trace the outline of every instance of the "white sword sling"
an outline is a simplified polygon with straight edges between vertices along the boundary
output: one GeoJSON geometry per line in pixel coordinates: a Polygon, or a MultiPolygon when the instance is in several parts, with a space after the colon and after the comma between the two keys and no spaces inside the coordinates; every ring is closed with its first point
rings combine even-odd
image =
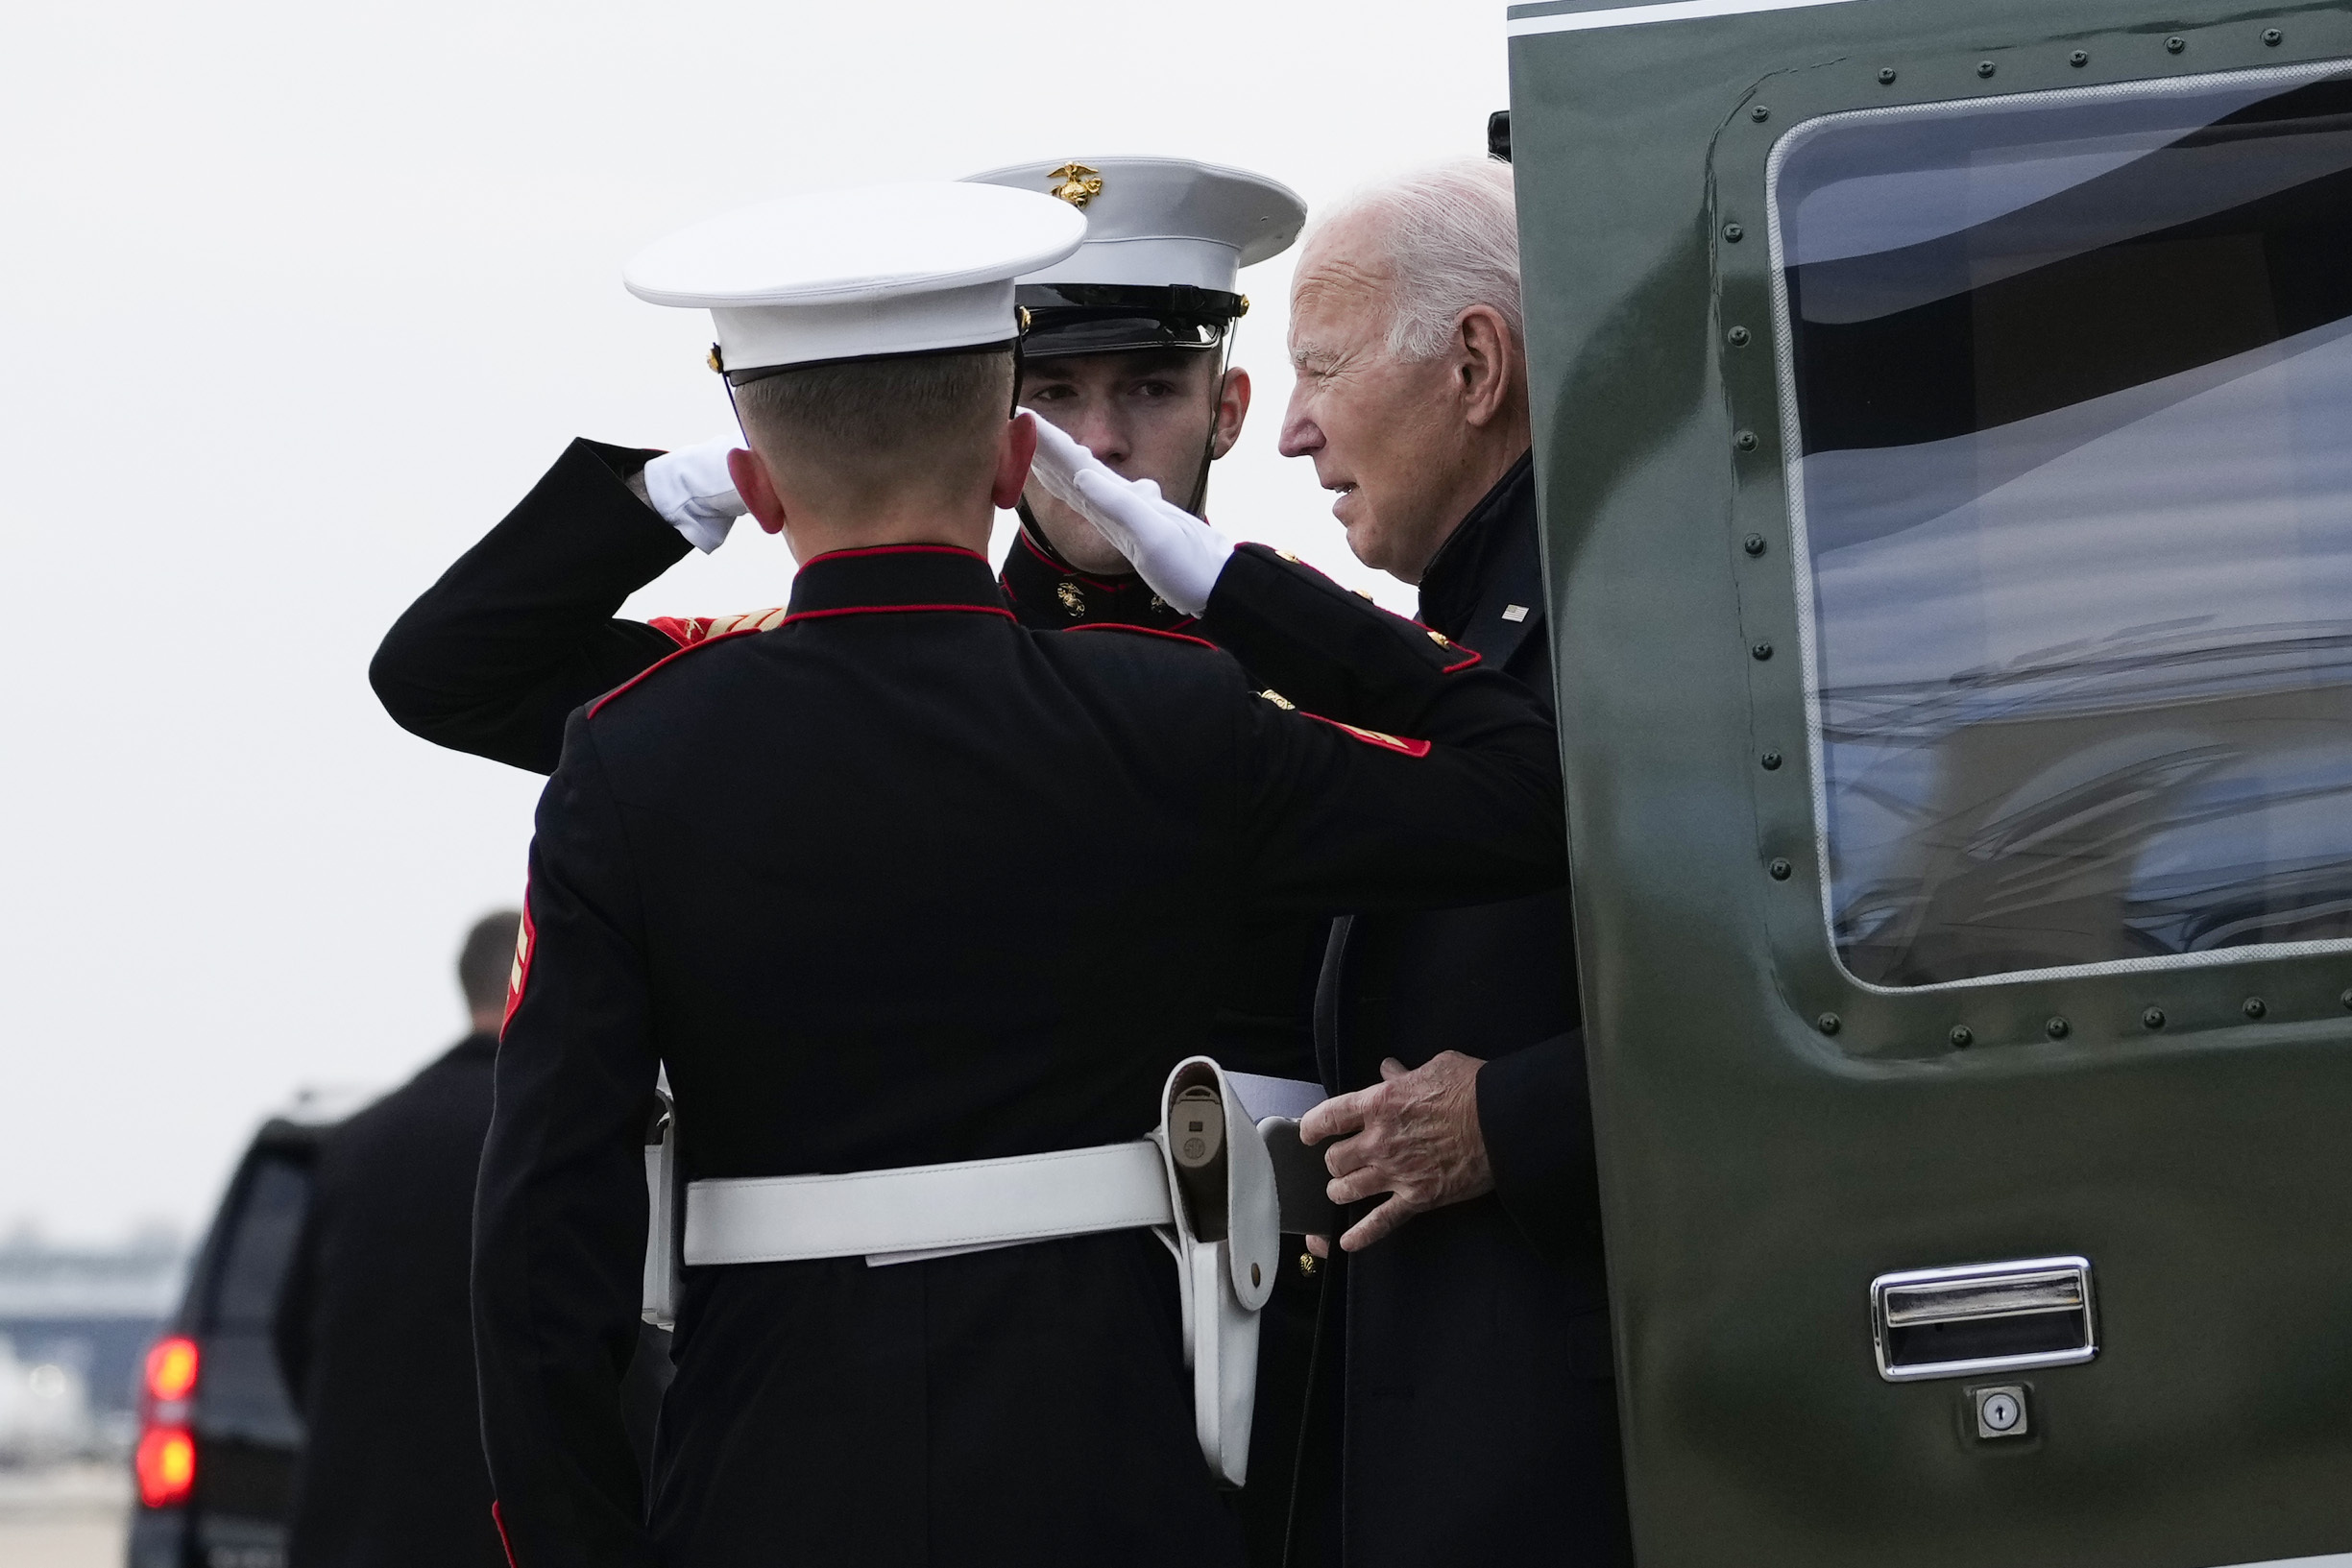
{"type": "MultiPolygon", "coordinates": [[[[662,1115],[647,1135],[646,1163],[652,1209],[645,1270],[644,1317],[666,1327],[674,1318],[677,1266],[800,1261],[862,1255],[875,1266],[1113,1230],[1151,1227],[1175,1254],[1199,1441],[1211,1469],[1233,1486],[1245,1484],[1254,1401],[1260,1314],[1274,1286],[1280,1225],[1275,1171],[1265,1131],[1291,1126],[1283,1117],[1253,1121],[1232,1079],[1209,1057],[1191,1057],[1175,1068],[1161,1092],[1159,1126],[1134,1142],[1008,1158],[826,1175],[695,1180],[677,1204],[670,1118],[662,1115]]],[[[1295,1085],[1306,1100],[1320,1097],[1310,1085],[1295,1085]]]]}

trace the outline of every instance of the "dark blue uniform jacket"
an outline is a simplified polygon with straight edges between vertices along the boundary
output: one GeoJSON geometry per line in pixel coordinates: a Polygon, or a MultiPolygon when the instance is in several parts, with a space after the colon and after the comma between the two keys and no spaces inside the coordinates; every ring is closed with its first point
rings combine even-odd
{"type": "Polygon", "coordinates": [[[1041,636],[1016,623],[982,558],[933,546],[842,553],[807,564],[773,627],[707,641],[571,717],[533,845],[526,967],[497,1057],[497,1100],[477,1194],[473,1294],[486,1443],[509,1541],[520,1564],[1231,1562],[1238,1547],[1194,1443],[1171,1264],[1142,1232],[1087,1238],[877,1269],[857,1259],[691,1271],[647,1513],[618,1413],[618,1387],[634,1345],[645,1202],[640,1145],[656,1066],[667,1064],[690,1173],[726,1177],[847,1170],[1033,1152],[1140,1136],[1169,1066],[1200,1044],[1235,936],[1229,909],[1410,908],[1540,890],[1564,876],[1556,748],[1526,689],[1453,645],[1253,546],[1229,564],[1200,627],[1223,647],[1124,629],[1041,636]],[[1039,880],[1035,866],[1110,842],[1124,849],[1065,880],[1039,880]],[[1286,699],[1262,697],[1234,654],[1286,699]]]}
{"type": "MultiPolygon", "coordinates": [[[[729,617],[639,621],[614,617],[626,597],[680,561],[689,546],[624,484],[655,452],[582,441],[573,444],[522,503],[441,577],[390,629],[370,673],[388,712],[409,730],[441,745],[547,775],[558,762],[566,715],[670,654],[735,624],[768,625],[782,611],[729,617]]],[[[1217,986],[1217,1004],[1200,1048],[1232,1069],[1291,1078],[1319,1078],[1312,1039],[1312,1003],[1328,922],[1320,914],[1236,910],[1235,962],[1217,986]]],[[[1233,1498],[1251,1568],[1281,1568],[1323,1275],[1294,1246],[1261,1321],[1259,1387],[1247,1488],[1233,1498]]],[[[1168,607],[1132,574],[1088,574],[1071,568],[1024,530],[1008,553],[998,585],[1021,624],[1046,632],[1121,623],[1173,631],[1195,627],[1195,618],[1168,607]]],[[[1073,845],[1029,868],[1027,877],[1054,888],[1094,876],[1096,860],[1128,853],[1118,844],[1073,845]]]]}

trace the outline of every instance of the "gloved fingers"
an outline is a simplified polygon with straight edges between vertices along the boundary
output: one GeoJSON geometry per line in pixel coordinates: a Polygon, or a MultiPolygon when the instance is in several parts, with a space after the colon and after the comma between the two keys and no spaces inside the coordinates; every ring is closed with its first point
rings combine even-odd
{"type": "Polygon", "coordinates": [[[739,447],[733,435],[711,440],[655,457],[643,470],[647,490],[658,511],[674,523],[679,520],[675,511],[694,503],[704,503],[704,510],[716,511],[731,507],[726,516],[740,516],[743,510],[728,469],[728,455],[739,447]]]}
{"type": "Polygon", "coordinates": [[[1024,410],[1021,415],[1031,422],[1037,433],[1036,454],[1031,471],[1048,493],[1073,508],[1079,504],[1075,493],[1075,481],[1079,473],[1103,467],[1093,454],[1055,425],[1031,411],[1024,410]]]}
{"type": "Polygon", "coordinates": [[[658,514],[697,548],[709,553],[722,543],[735,519],[747,510],[735,489],[727,458],[740,445],[732,433],[653,458],[642,473],[646,498],[658,514]]]}
{"type": "Polygon", "coordinates": [[[1139,507],[1130,483],[1106,470],[1088,470],[1077,473],[1072,505],[1089,519],[1121,553],[1135,563],[1137,543],[1142,531],[1152,525],[1150,516],[1139,507]]]}

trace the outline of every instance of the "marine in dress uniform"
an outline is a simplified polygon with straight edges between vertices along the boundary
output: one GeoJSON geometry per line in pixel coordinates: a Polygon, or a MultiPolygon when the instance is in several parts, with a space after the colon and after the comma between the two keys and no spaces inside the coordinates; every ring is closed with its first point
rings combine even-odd
{"type": "MultiPolygon", "coordinates": [[[[1528,693],[1471,656],[1297,566],[1186,520],[1174,545],[1213,571],[1151,579],[1217,642],[1128,630],[1041,636],[1013,618],[982,556],[952,543],[908,539],[805,560],[784,615],[696,644],[571,716],[538,818],[518,979],[497,1064],[497,1102],[477,1196],[473,1294],[485,1436],[508,1546],[518,1563],[1237,1561],[1239,1546],[1194,1441],[1172,1269],[1156,1240],[1132,1228],[872,1267],[863,1256],[689,1267],[647,1514],[620,1428],[616,1393],[637,1324],[646,1216],[643,1137],[657,1068],[667,1067],[684,1161],[699,1184],[1020,1157],[1133,1138],[1152,1123],[1164,1076],[1203,1036],[1235,935],[1230,909],[1407,908],[1536,891],[1564,877],[1556,751],[1528,693]],[[1059,854],[1073,832],[1132,851],[1046,886],[1024,871],[1059,854]],[[1287,694],[1268,701],[1243,664],[1287,694]]],[[[632,267],[632,287],[661,302],[712,304],[731,372],[997,346],[1011,333],[1011,276],[1050,261],[1053,201],[1007,191],[991,206],[901,186],[847,203],[799,199],[694,229],[632,267]]]]}
{"type": "MultiPolygon", "coordinates": [[[[639,622],[613,618],[621,602],[697,545],[722,543],[740,508],[718,456],[734,439],[676,456],[576,441],[526,501],[427,591],[387,634],[370,676],[395,720],[434,742],[543,773],[553,770],[567,713],[681,648],[743,626],[771,625],[783,612],[639,622]]],[[[1087,238],[1070,257],[1016,280],[1015,301],[1029,316],[1022,355],[1031,383],[1051,377],[1056,362],[1110,356],[1193,356],[1221,369],[1246,303],[1239,272],[1288,248],[1305,219],[1304,203],[1264,176],[1171,157],[1100,157],[1040,161],[971,176],[971,181],[1050,194],[1086,215],[1087,238]]],[[[1203,1049],[1234,1071],[1320,1082],[1312,1037],[1313,997],[1328,927],[1322,915],[1239,912],[1238,960],[1222,982],[1203,1049]]],[[[1292,1246],[1265,1318],[1249,1484],[1236,1499],[1251,1563],[1281,1563],[1322,1280],[1320,1266],[1292,1246]]],[[[1019,531],[999,574],[1005,601],[1022,624],[1043,632],[1120,623],[1171,631],[1198,628],[1131,571],[1084,572],[1065,563],[1026,497],[1019,531]]],[[[1212,375],[1193,469],[1139,473],[1202,510],[1223,374],[1212,375]]],[[[1058,856],[1024,874],[1057,886],[1069,873],[1058,856]]]]}

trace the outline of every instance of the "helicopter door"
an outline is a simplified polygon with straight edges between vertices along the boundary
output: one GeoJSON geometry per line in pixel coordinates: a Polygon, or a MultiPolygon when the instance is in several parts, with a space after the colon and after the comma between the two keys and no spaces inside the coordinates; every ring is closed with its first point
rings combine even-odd
{"type": "Polygon", "coordinates": [[[1631,1493],[1644,1567],[2022,1564],[2204,1568],[2352,1552],[2352,17],[2321,10],[2163,12],[2118,3],[1724,0],[1624,8],[1569,1],[1514,12],[1513,108],[1537,430],[1631,1493]]]}

